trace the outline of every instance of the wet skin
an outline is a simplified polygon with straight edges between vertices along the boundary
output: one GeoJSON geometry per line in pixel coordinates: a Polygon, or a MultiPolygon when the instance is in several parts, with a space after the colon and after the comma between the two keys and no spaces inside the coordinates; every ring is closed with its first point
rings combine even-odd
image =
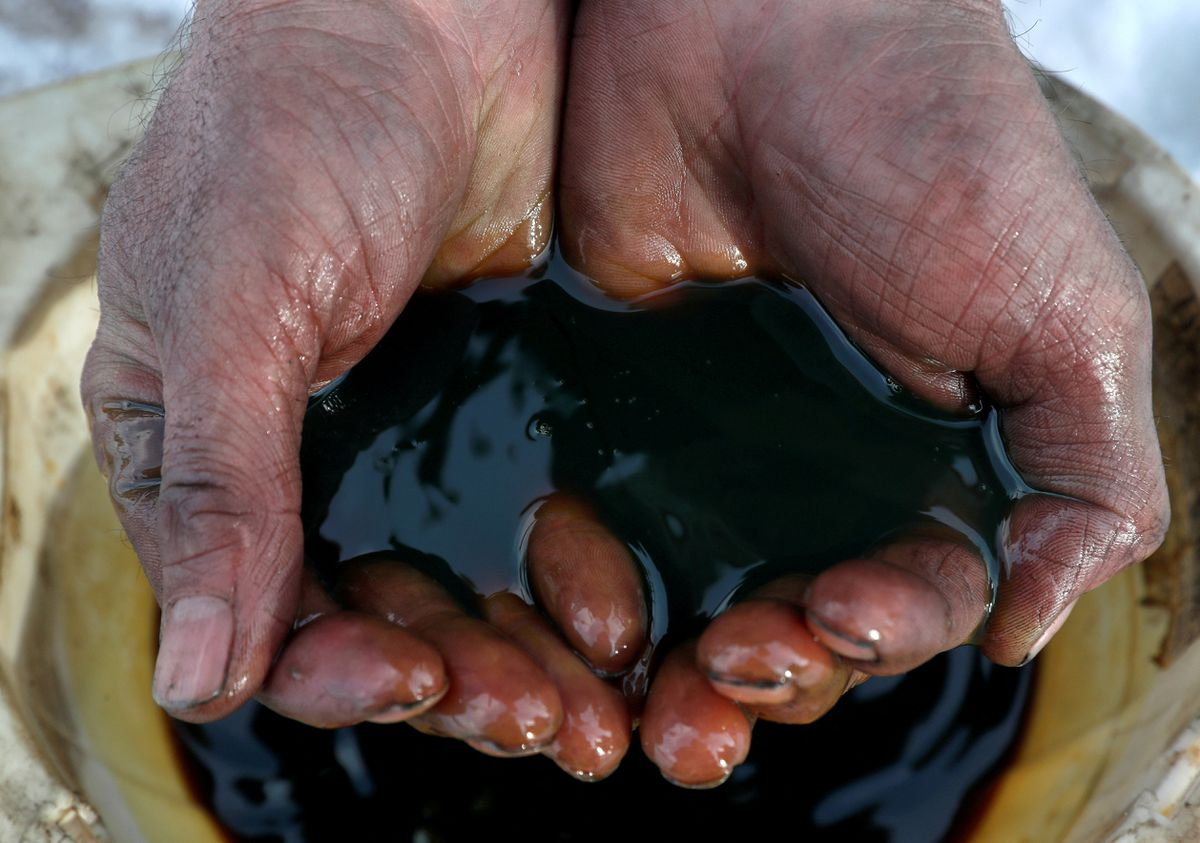
{"type": "MultiPolygon", "coordinates": [[[[1016,465],[1034,486],[1065,496],[1023,499],[999,548],[1007,576],[981,647],[993,660],[1014,664],[1034,653],[1081,594],[1154,550],[1166,525],[1166,497],[1149,404],[1149,308],[1138,277],[1075,172],[1030,74],[1010,42],[998,7],[984,3],[766,3],[749,15],[733,4],[585,2],[571,23],[566,4],[515,0],[465,6],[382,3],[345,16],[313,4],[221,3],[200,3],[187,54],[105,211],[99,272],[101,324],[82,385],[99,463],[111,479],[118,510],[165,611],[155,696],[173,715],[202,721],[228,712],[262,689],[301,719],[393,718],[442,694],[434,661],[396,624],[313,621],[284,646],[293,624],[327,605],[303,577],[297,452],[307,395],[361,358],[378,341],[417,285],[515,269],[545,244],[568,28],[574,27],[561,156],[560,225],[575,262],[616,295],[639,292],[693,273],[716,277],[758,272],[804,278],[854,339],[909,389],[945,408],[965,408],[980,390],[1005,411],[1005,438],[1016,465]],[[339,657],[348,640],[370,641],[382,666],[350,673],[339,657]],[[271,664],[288,665],[293,645],[316,684],[290,688],[271,664]]],[[[758,606],[796,654],[813,643],[865,673],[902,670],[962,641],[982,616],[986,594],[964,558],[934,541],[830,568],[793,599],[758,606]],[[804,602],[803,625],[780,610],[804,602]]],[[[530,671],[535,661],[514,637],[445,615],[418,619],[448,676],[530,671]],[[497,663],[473,667],[457,657],[455,642],[487,640],[497,663]]],[[[697,669],[723,677],[715,692],[762,678],[762,658],[730,672],[727,659],[753,625],[718,620],[699,640],[697,669]]],[[[513,728],[539,742],[563,705],[547,668],[528,715],[476,740],[514,752],[513,728]]],[[[646,712],[741,730],[731,710],[661,706],[695,677],[679,669],[652,686],[646,712]]],[[[620,594],[602,596],[596,605],[628,605],[620,594]]],[[[642,734],[674,725],[649,720],[642,734]]]]}

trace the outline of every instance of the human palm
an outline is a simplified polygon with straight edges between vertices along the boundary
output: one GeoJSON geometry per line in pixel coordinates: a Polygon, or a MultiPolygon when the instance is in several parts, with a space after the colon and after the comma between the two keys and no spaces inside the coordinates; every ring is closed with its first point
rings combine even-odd
{"type": "MultiPolygon", "coordinates": [[[[430,13],[420,4],[382,4],[361,15],[271,27],[272,16],[237,15],[239,44],[272,47],[253,59],[200,39],[166,97],[141,153],[106,210],[102,326],[84,383],[102,465],[107,465],[127,528],[170,617],[179,595],[197,595],[205,630],[234,628],[229,666],[214,697],[172,696],[160,658],[161,699],[178,714],[202,720],[228,711],[258,689],[281,711],[320,724],[422,716],[424,726],[503,754],[549,747],[561,765],[593,777],[611,770],[628,742],[629,713],[569,651],[616,670],[636,651],[644,621],[633,563],[585,507],[558,500],[531,537],[530,568],[558,635],[519,601],[498,597],[485,604],[490,626],[464,615],[405,569],[364,563],[346,593],[352,609],[338,611],[312,582],[301,592],[296,448],[305,395],[361,357],[386,329],[422,275],[434,282],[518,266],[544,244],[566,17],[561,3],[510,0],[430,13]],[[162,430],[162,417],[142,405],[167,406],[161,490],[128,444],[142,428],[162,430]],[[592,703],[604,716],[605,745],[557,728],[592,703]],[[320,616],[293,635],[268,677],[269,665],[294,617],[320,616]],[[588,623],[616,617],[615,634],[600,641],[588,623]],[[484,697],[501,701],[499,720],[470,703],[484,697]],[[185,186],[184,201],[165,202],[164,186],[185,186]],[[576,757],[597,749],[605,760],[584,769],[576,757]],[[210,606],[236,605],[213,626],[210,606]],[[249,87],[253,109],[235,103],[249,87]]],[[[807,283],[860,346],[910,389],[943,407],[964,412],[982,398],[1003,407],[1006,445],[1027,480],[1049,493],[1020,500],[999,543],[1006,573],[980,644],[994,660],[1015,664],[1034,652],[1082,593],[1153,550],[1165,526],[1165,492],[1149,408],[1149,307],[1136,275],[1080,180],[992,3],[839,3],[591,2],[577,12],[562,136],[558,223],[573,261],[615,295],[632,295],[691,275],[781,274],[807,283]]],[[[697,642],[668,655],[656,675],[641,723],[643,746],[669,777],[692,786],[721,780],[746,753],[753,716],[803,723],[820,715],[859,674],[901,672],[972,636],[992,600],[980,561],[954,544],[903,538],[863,559],[847,560],[811,581],[781,580],[718,618],[697,642]]],[[[163,650],[201,641],[199,621],[187,617],[163,650]]]]}

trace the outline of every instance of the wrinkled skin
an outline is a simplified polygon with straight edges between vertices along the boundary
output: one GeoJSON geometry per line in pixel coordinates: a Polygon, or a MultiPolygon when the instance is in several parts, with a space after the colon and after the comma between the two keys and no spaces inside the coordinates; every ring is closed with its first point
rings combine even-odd
{"type": "MultiPolygon", "coordinates": [[[[685,277],[777,273],[805,281],[858,343],[905,385],[944,408],[965,410],[981,393],[1004,409],[1004,433],[1012,458],[1033,486],[1065,497],[1033,496],[1019,502],[1001,546],[1007,576],[979,645],[996,662],[1017,664],[1038,651],[1080,595],[1153,551],[1166,527],[1166,495],[1149,402],[1150,309],[1139,278],[1081,182],[995,4],[980,2],[732,2],[584,0],[572,24],[564,4],[536,1],[396,3],[338,15],[311,3],[201,5],[188,56],[105,210],[100,271],[102,324],[84,376],[84,399],[123,520],[166,612],[155,696],[174,715],[200,721],[225,714],[254,694],[288,715],[321,725],[407,719],[499,755],[543,751],[581,779],[606,776],[626,751],[630,720],[603,683],[588,683],[571,650],[598,668],[620,668],[643,632],[644,615],[631,561],[585,509],[560,500],[531,538],[531,573],[558,632],[506,597],[487,602],[484,620],[463,617],[402,566],[359,565],[340,608],[304,578],[300,558],[298,436],[307,393],[362,358],[418,285],[519,267],[545,240],[568,25],[574,27],[560,157],[559,224],[574,261],[616,295],[633,295],[685,277]],[[601,641],[587,627],[594,617],[618,617],[617,633],[601,641]],[[499,707],[484,717],[463,688],[499,707]]],[[[970,638],[984,618],[988,593],[977,558],[951,542],[911,536],[806,580],[782,579],[714,621],[699,641],[669,655],[651,688],[640,727],[643,748],[670,779],[691,787],[719,783],[744,756],[756,716],[799,724],[817,718],[864,675],[902,672],[970,638]]]]}
{"type": "MultiPolygon", "coordinates": [[[[686,274],[779,273],[805,281],[855,340],[905,385],[941,407],[964,409],[980,391],[1005,410],[1002,425],[1011,456],[1031,485],[1071,499],[1035,496],[1018,503],[1000,550],[1007,575],[980,646],[991,659],[1010,665],[1026,660],[1082,594],[1153,551],[1167,526],[1166,496],[1149,395],[1150,311],[1141,281],[1077,175],[1030,72],[1011,43],[997,4],[981,2],[764,2],[750,13],[741,3],[615,0],[582,8],[571,58],[560,194],[565,241],[588,272],[624,294],[657,287],[686,274]]],[[[744,685],[754,687],[765,666],[784,679],[789,659],[770,661],[762,647],[746,658],[747,645],[767,640],[807,645],[802,624],[850,666],[868,673],[899,673],[967,639],[985,616],[986,588],[976,559],[945,542],[906,541],[828,570],[791,601],[805,604],[773,638],[763,630],[784,621],[763,611],[755,624],[719,618],[701,639],[701,669],[728,681],[740,675],[715,657],[743,657],[744,685]]],[[[681,706],[665,716],[687,721],[681,706]]]]}
{"type": "Polygon", "coordinates": [[[422,280],[435,285],[475,273],[519,271],[546,243],[568,21],[561,0],[514,0],[479,4],[361,3],[348,15],[339,4],[215,1],[198,5],[188,53],[162,100],[145,139],[113,189],[104,213],[98,274],[102,307],[100,330],[86,364],[83,390],[101,466],[108,473],[120,514],[164,609],[163,652],[154,695],[172,714],[203,721],[227,713],[257,692],[295,619],[328,609],[316,588],[303,588],[298,453],[300,427],[310,391],[342,373],[374,346],[422,280]],[[115,400],[165,407],[167,415],[120,407],[115,400]],[[161,463],[161,484],[146,472],[161,463]],[[174,660],[182,663],[179,674],[162,668],[174,660]]]}

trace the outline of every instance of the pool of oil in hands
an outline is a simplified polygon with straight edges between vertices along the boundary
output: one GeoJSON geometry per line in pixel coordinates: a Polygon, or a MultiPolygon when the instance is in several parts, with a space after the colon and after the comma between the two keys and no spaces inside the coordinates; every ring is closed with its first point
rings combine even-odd
{"type": "MultiPolygon", "coordinates": [[[[475,595],[510,589],[534,602],[523,573],[522,537],[540,500],[557,491],[585,500],[642,564],[650,605],[651,649],[694,634],[724,605],[781,573],[813,573],[907,531],[938,529],[973,545],[996,582],[995,540],[1013,501],[1028,490],[1003,454],[997,413],[980,405],[967,417],[939,413],[908,394],[859,353],[803,287],[759,280],[684,284],[635,302],[613,302],[553,255],[525,277],[485,280],[459,292],[417,294],[378,347],[341,382],[315,398],[306,417],[302,455],[307,556],[326,584],[336,582],[340,565],[366,552],[390,551],[439,580],[469,604],[475,595]]],[[[634,748],[613,778],[592,788],[574,783],[544,759],[500,761],[402,727],[369,726],[323,734],[254,707],[218,724],[178,727],[209,800],[233,833],[242,838],[322,839],[335,828],[358,839],[466,839],[510,828],[527,836],[579,840],[629,833],[621,807],[655,803],[655,822],[669,833],[751,833],[785,812],[794,831],[809,839],[936,840],[946,834],[1011,746],[1029,683],[1028,671],[997,669],[963,648],[903,677],[871,680],[811,727],[757,726],[750,757],[723,787],[701,795],[673,789],[634,748]]]]}

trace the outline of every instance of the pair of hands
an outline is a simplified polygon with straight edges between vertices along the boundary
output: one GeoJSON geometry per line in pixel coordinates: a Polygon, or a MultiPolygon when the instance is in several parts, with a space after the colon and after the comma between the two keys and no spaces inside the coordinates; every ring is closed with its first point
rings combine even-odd
{"type": "MultiPolygon", "coordinates": [[[[1020,500],[999,540],[1005,577],[980,645],[992,660],[1015,665],[1038,651],[1080,595],[1155,549],[1167,524],[1166,493],[1149,400],[1150,312],[1141,282],[1076,172],[1029,71],[1010,41],[998,3],[975,0],[697,2],[681,0],[517,0],[382,0],[367,4],[209,0],[198,4],[186,54],[105,209],[99,270],[102,321],[82,381],[98,461],[165,614],[154,695],[172,715],[199,721],[222,716],[257,694],[290,716],[323,724],[412,718],[502,754],[558,745],[559,763],[584,775],[604,775],[625,745],[617,739],[589,770],[563,755],[558,726],[608,711],[598,731],[629,733],[629,713],[569,650],[603,667],[605,655],[572,631],[579,616],[637,618],[636,604],[587,573],[612,555],[601,527],[568,501],[547,540],[553,628],[506,596],[487,601],[487,622],[465,617],[422,580],[364,563],[342,609],[305,578],[297,449],[308,394],[352,366],[380,339],[417,286],[518,270],[546,244],[553,212],[570,260],[615,295],[636,295],[687,276],[778,274],[805,280],[853,339],[905,386],[944,409],[965,409],[981,391],[1004,410],[1004,435],[1014,463],[1042,494],[1020,500]]],[[[967,639],[985,617],[989,593],[977,560],[932,542],[904,544],[832,567],[810,584],[783,583],[716,620],[698,646],[670,654],[655,677],[641,722],[642,744],[669,777],[690,785],[720,780],[746,753],[752,715],[802,722],[832,705],[853,673],[899,673],[967,639]]]]}

